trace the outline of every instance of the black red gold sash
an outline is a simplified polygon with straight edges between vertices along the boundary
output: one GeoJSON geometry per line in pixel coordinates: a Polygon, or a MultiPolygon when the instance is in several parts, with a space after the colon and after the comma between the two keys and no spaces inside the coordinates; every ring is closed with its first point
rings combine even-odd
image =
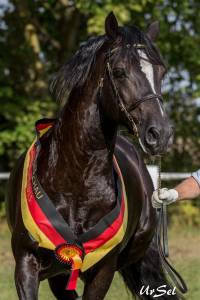
{"type": "Polygon", "coordinates": [[[58,259],[69,264],[73,270],[67,289],[75,289],[77,280],[79,274],[79,270],[83,272],[87,270],[99,261],[123,240],[126,231],[128,215],[127,206],[127,201],[124,183],[121,172],[115,157],[113,157],[113,163],[116,180],[117,190],[116,205],[113,210],[103,217],[93,228],[77,237],[74,234],[62,217],[57,211],[53,203],[43,189],[38,180],[36,171],[37,155],[40,145],[39,138],[54,126],[54,120],[42,120],[36,123],[36,127],[37,137],[27,152],[24,165],[21,195],[21,205],[23,221],[26,228],[33,237],[39,243],[39,247],[41,247],[55,251],[56,255],[58,259]]]}

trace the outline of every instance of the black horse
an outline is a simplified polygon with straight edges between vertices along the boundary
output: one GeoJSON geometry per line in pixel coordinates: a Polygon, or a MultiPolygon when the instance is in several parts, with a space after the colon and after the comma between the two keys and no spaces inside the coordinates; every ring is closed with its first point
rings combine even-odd
{"type": "MultiPolygon", "coordinates": [[[[51,87],[52,94],[59,100],[65,103],[51,131],[47,132],[41,139],[41,148],[37,160],[37,175],[42,186],[63,218],[77,237],[91,229],[100,220],[114,208],[116,203],[115,186],[113,179],[113,153],[116,157],[124,178],[128,200],[128,223],[125,236],[120,244],[116,247],[94,266],[80,275],[85,284],[82,300],[104,299],[112,281],[115,271],[119,271],[132,294],[137,296],[141,299],[153,299],[153,295],[139,294],[143,285],[149,285],[152,289],[162,285],[169,285],[163,273],[155,241],[156,214],[150,200],[153,189],[152,181],[143,162],[130,141],[123,137],[117,135],[118,124],[122,124],[138,135],[140,143],[144,151],[153,155],[164,153],[171,143],[172,129],[163,107],[161,93],[161,82],[166,71],[162,58],[153,43],[158,33],[158,23],[152,23],[145,34],[136,27],[119,27],[115,17],[112,13],[107,16],[105,23],[105,35],[89,39],[61,69],[52,80],[51,87]]],[[[10,177],[7,201],[7,212],[8,220],[12,233],[12,248],[16,263],[15,278],[17,292],[20,300],[38,300],[39,281],[48,279],[50,287],[57,300],[73,300],[78,298],[77,292],[64,289],[70,272],[52,255],[52,251],[39,247],[37,242],[31,238],[23,223],[20,204],[20,197],[23,165],[25,155],[22,155],[10,177]]],[[[177,295],[171,296],[163,295],[162,299],[178,299],[177,295]]]]}

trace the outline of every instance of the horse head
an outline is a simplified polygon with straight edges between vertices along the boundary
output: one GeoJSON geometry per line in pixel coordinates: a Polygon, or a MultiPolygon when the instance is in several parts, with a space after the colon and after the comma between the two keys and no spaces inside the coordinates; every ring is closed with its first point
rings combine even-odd
{"type": "Polygon", "coordinates": [[[166,68],[159,52],[153,43],[158,35],[159,27],[157,22],[152,23],[149,27],[146,33],[141,32],[136,26],[124,27],[119,27],[116,19],[113,13],[110,13],[105,20],[105,29],[107,40],[107,46],[105,52],[105,70],[100,82],[101,92],[104,96],[102,102],[102,107],[117,123],[121,123],[125,125],[132,131],[137,134],[142,148],[146,152],[154,155],[161,154],[166,151],[172,142],[173,130],[163,106],[163,99],[161,93],[161,83],[166,72],[166,68]]]}

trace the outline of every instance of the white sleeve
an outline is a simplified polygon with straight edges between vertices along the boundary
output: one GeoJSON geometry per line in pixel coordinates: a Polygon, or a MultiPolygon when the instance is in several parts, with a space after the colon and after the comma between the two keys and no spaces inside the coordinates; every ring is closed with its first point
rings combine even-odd
{"type": "Polygon", "coordinates": [[[200,186],[200,169],[198,170],[197,171],[192,173],[191,175],[198,183],[200,186]]]}

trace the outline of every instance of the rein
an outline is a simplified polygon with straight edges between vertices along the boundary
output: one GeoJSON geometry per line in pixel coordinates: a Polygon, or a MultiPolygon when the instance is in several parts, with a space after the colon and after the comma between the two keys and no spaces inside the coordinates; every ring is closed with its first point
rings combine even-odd
{"type": "MultiPolygon", "coordinates": [[[[157,216],[158,216],[156,232],[156,239],[158,251],[163,271],[165,271],[175,285],[181,293],[186,293],[188,289],[184,281],[178,272],[171,265],[166,258],[169,256],[168,242],[167,227],[167,211],[166,204],[163,204],[161,208],[157,210],[157,216]]],[[[110,58],[112,53],[118,50],[118,46],[108,52],[108,59],[105,70],[104,75],[108,70],[109,77],[111,82],[112,88],[117,99],[121,112],[123,112],[130,123],[132,127],[133,131],[137,138],[139,138],[138,128],[133,117],[130,113],[134,110],[144,102],[150,100],[154,100],[158,99],[159,101],[163,102],[162,95],[154,93],[148,95],[140,99],[138,98],[128,111],[121,97],[116,86],[111,65],[110,62],[110,58]]],[[[158,194],[161,187],[161,156],[159,156],[159,165],[158,188],[158,194]]],[[[132,44],[133,47],[137,49],[145,49],[145,45],[141,44],[132,44]]],[[[103,88],[104,76],[102,76],[99,83],[100,94],[101,96],[101,89],[103,88]]],[[[130,49],[131,45],[129,43],[125,46],[130,49]]],[[[181,299],[185,299],[180,294],[181,299]]]]}
{"type": "MultiPolygon", "coordinates": [[[[169,257],[168,239],[167,226],[168,226],[167,221],[167,207],[165,203],[163,203],[161,207],[162,208],[157,209],[158,221],[156,231],[156,238],[157,246],[163,270],[165,270],[168,275],[177,288],[183,293],[186,293],[188,289],[187,288],[186,284],[181,276],[173,267],[168,261],[166,258],[169,257]]],[[[160,193],[161,185],[161,156],[158,156],[158,194],[160,193]]],[[[185,299],[180,295],[178,296],[182,299],[185,299]]]]}

